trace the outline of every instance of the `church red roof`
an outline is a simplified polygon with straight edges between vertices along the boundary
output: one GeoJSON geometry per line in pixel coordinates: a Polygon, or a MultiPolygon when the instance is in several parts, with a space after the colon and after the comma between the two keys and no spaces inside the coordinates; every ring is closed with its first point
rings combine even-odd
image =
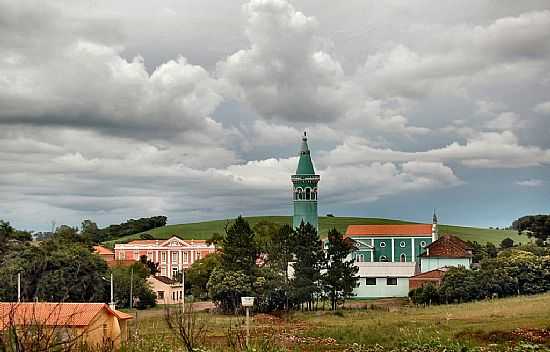
{"type": "Polygon", "coordinates": [[[445,235],[440,238],[426,247],[426,251],[420,256],[427,257],[442,257],[461,258],[472,257],[472,249],[467,243],[455,236],[449,235],[445,235]]]}
{"type": "Polygon", "coordinates": [[[348,225],[346,232],[346,236],[363,236],[374,237],[378,236],[383,237],[391,236],[396,237],[402,237],[417,236],[421,235],[426,236],[431,236],[432,230],[432,224],[399,224],[395,225],[348,225]]]}

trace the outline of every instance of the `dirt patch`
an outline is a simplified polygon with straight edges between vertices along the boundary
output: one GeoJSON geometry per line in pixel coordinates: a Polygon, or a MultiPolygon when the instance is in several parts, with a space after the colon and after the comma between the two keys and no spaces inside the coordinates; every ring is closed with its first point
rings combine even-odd
{"type": "Polygon", "coordinates": [[[546,329],[525,329],[519,328],[512,331],[508,331],[496,330],[488,332],[478,331],[470,332],[472,331],[461,332],[455,336],[459,339],[473,339],[482,342],[489,343],[517,342],[522,341],[540,344],[550,344],[550,330],[546,329]]]}

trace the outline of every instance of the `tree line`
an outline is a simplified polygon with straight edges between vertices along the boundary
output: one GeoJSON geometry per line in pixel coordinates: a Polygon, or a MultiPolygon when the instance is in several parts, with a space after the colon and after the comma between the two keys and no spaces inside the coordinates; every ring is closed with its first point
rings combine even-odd
{"type": "Polygon", "coordinates": [[[0,301],[17,301],[17,277],[21,276],[21,296],[23,301],[76,302],[110,302],[110,275],[113,274],[115,303],[120,307],[128,307],[130,303],[130,285],[133,289],[133,300],[140,309],[155,305],[155,296],[145,279],[152,273],[147,263],[137,262],[129,267],[108,267],[105,261],[93,252],[92,243],[74,228],[67,226],[61,226],[45,240],[33,242],[31,233],[16,230],[7,222],[0,220],[0,291],[0,301]]]}
{"type": "Polygon", "coordinates": [[[322,242],[316,230],[312,225],[303,223],[295,229],[288,225],[281,226],[267,222],[261,222],[253,227],[242,217],[238,217],[234,222],[226,227],[226,235],[219,241],[220,249],[219,254],[212,254],[194,263],[186,273],[187,280],[195,297],[210,297],[223,312],[237,312],[240,308],[240,300],[242,296],[256,296],[255,308],[260,311],[269,311],[294,309],[315,310],[322,301],[329,301],[331,309],[336,309],[339,303],[352,296],[357,280],[354,260],[349,258],[354,248],[353,242],[334,229],[329,232],[326,243],[322,242]]]}

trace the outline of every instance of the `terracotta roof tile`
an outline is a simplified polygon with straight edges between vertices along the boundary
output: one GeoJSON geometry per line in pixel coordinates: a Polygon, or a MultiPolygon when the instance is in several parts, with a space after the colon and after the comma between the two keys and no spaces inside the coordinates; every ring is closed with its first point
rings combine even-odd
{"type": "Polygon", "coordinates": [[[472,257],[472,249],[467,243],[460,239],[454,236],[450,235],[445,235],[440,238],[426,247],[426,251],[420,256],[427,257],[444,257],[459,258],[472,257]]]}
{"type": "Polygon", "coordinates": [[[160,243],[161,242],[165,240],[158,240],[154,239],[150,240],[145,240],[139,239],[141,240],[133,240],[127,243],[130,244],[154,244],[158,242],[160,243]]]}
{"type": "Polygon", "coordinates": [[[122,319],[130,319],[127,314],[117,311],[111,310],[106,303],[55,303],[40,302],[36,303],[0,303],[0,330],[3,330],[5,326],[9,325],[12,319],[16,325],[41,324],[51,326],[86,326],[104,309],[110,313],[122,319]]]}
{"type": "Polygon", "coordinates": [[[402,236],[417,236],[422,235],[427,236],[431,236],[432,228],[432,224],[399,224],[395,225],[348,225],[346,232],[346,236],[369,236],[373,237],[380,236],[393,236],[397,237],[402,236]]]}
{"type": "Polygon", "coordinates": [[[114,254],[114,253],[111,249],[101,246],[98,245],[93,247],[95,252],[101,255],[107,255],[114,254]]]}

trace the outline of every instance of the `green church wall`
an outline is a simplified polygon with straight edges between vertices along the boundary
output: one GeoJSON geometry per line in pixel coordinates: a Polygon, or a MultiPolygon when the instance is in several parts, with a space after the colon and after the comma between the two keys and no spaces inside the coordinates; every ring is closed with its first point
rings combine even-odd
{"type": "MultiPolygon", "coordinates": [[[[415,251],[415,257],[417,258],[423,253],[425,252],[425,247],[432,243],[432,237],[422,237],[420,238],[416,238],[414,239],[415,251]]],[[[414,261],[418,261],[418,259],[417,260],[414,261]]]]}
{"type": "Polygon", "coordinates": [[[392,259],[392,242],[391,238],[387,238],[389,239],[374,239],[374,253],[375,251],[374,261],[378,262],[381,261],[380,257],[384,257],[388,260],[386,261],[391,261],[392,259]]]}
{"type": "Polygon", "coordinates": [[[412,254],[412,239],[410,238],[395,238],[394,242],[395,244],[394,257],[394,261],[396,262],[400,262],[401,260],[401,255],[404,254],[405,256],[406,262],[409,262],[413,261],[412,254]],[[404,247],[401,246],[404,245],[404,247]]]}

